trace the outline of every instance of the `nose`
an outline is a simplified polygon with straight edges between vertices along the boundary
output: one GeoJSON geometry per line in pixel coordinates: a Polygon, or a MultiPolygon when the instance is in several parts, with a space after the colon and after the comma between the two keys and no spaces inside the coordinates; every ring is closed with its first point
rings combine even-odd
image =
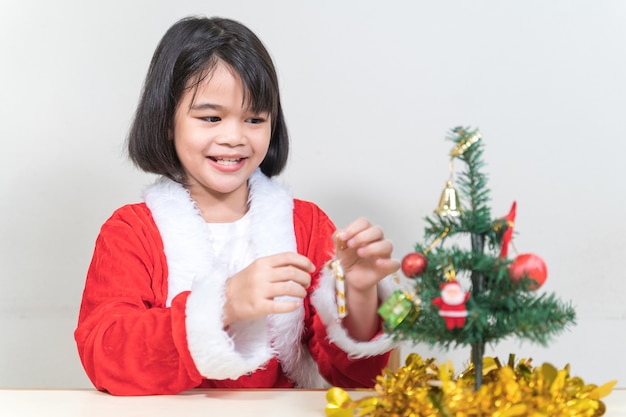
{"type": "Polygon", "coordinates": [[[218,141],[221,144],[229,146],[237,146],[243,144],[245,140],[244,128],[243,123],[237,120],[231,120],[226,123],[222,123],[223,129],[222,134],[219,136],[218,141]]]}

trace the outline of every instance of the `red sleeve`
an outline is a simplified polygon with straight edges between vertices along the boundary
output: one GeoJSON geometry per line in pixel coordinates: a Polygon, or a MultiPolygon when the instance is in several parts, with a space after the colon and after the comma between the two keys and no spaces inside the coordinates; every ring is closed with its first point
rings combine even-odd
{"type": "Polygon", "coordinates": [[[96,388],[117,395],[173,394],[198,386],[202,378],[196,369],[187,347],[185,320],[185,309],[188,292],[179,294],[172,302],[171,308],[165,306],[167,295],[167,266],[160,236],[147,208],[142,204],[122,207],[104,224],[97,239],[93,256],[88,272],[75,337],[80,358],[87,374],[96,388]]]}
{"type": "Polygon", "coordinates": [[[310,297],[318,285],[321,271],[324,267],[325,263],[333,257],[334,251],[332,236],[336,229],[335,225],[321,209],[312,203],[299,200],[294,201],[294,219],[298,251],[308,257],[316,266],[316,271],[313,275],[312,284],[308,290],[308,295],[304,302],[305,306],[306,333],[302,341],[308,345],[310,353],[317,364],[321,375],[332,385],[345,388],[373,387],[377,377],[387,365],[389,357],[389,353],[365,357],[358,359],[349,359],[347,353],[328,340],[326,327],[311,304],[310,297]]]}

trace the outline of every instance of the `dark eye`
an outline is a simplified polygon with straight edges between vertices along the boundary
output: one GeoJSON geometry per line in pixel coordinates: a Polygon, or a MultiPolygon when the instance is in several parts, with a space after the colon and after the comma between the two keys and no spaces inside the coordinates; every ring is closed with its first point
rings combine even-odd
{"type": "Polygon", "coordinates": [[[204,120],[211,123],[219,122],[221,119],[220,117],[216,116],[210,116],[208,117],[204,117],[203,120],[204,120]]]}
{"type": "Polygon", "coordinates": [[[247,119],[247,122],[253,124],[259,124],[265,122],[265,119],[256,117],[255,118],[251,118],[247,119]]]}

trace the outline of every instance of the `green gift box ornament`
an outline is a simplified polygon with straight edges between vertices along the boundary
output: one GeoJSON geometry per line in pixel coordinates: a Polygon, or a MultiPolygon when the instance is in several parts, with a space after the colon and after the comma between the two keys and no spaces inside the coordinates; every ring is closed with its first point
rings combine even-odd
{"type": "Polygon", "coordinates": [[[411,325],[415,321],[419,313],[419,308],[420,300],[407,293],[406,291],[399,290],[395,290],[388,299],[383,302],[378,309],[378,313],[384,320],[386,327],[393,329],[404,323],[411,325]]]}

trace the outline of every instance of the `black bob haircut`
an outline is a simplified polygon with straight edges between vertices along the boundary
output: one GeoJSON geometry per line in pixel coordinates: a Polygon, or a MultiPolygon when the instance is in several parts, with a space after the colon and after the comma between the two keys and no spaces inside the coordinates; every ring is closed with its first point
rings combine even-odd
{"type": "Polygon", "coordinates": [[[232,20],[221,18],[188,17],[177,22],[165,33],[153,55],[133,121],[127,140],[129,156],[135,165],[144,171],[162,175],[181,183],[185,182],[184,171],[176,153],[171,134],[174,130],[174,117],[178,104],[187,88],[195,88],[215,67],[220,61],[231,67],[241,78],[244,91],[244,100],[254,112],[269,112],[271,119],[272,131],[267,155],[260,165],[261,171],[269,177],[278,175],[286,165],[289,149],[289,139],[280,102],[279,87],[275,68],[268,52],[258,37],[249,29],[240,23],[232,20]]]}

